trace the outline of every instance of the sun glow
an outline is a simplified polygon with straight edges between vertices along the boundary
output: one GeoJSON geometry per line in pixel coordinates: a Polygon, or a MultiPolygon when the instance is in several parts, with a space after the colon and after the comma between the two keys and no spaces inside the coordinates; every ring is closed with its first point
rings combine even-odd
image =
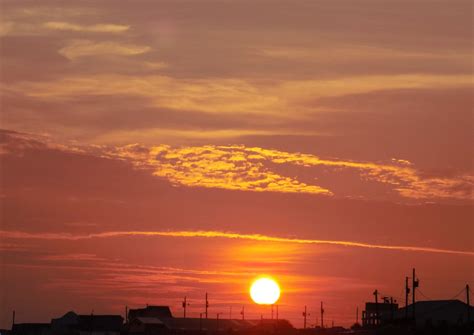
{"type": "Polygon", "coordinates": [[[280,296],[280,288],[277,282],[269,277],[263,277],[258,279],[253,282],[250,288],[250,295],[253,301],[258,304],[264,304],[269,305],[273,304],[277,302],[280,296]]]}

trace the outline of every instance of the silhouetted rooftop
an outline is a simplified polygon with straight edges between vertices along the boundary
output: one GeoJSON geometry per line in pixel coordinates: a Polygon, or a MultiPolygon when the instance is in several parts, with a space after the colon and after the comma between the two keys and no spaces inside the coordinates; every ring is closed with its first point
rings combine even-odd
{"type": "Polygon", "coordinates": [[[163,318],[171,318],[173,317],[170,309],[168,306],[147,306],[146,308],[132,309],[129,310],[128,315],[129,320],[139,317],[155,317],[160,319],[163,318]]]}

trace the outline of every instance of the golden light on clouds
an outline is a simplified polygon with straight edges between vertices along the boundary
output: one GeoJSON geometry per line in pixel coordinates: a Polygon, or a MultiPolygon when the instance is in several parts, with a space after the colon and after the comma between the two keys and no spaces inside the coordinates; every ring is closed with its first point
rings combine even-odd
{"type": "MultiPolygon", "coordinates": [[[[174,314],[181,314],[179,302],[184,295],[190,300],[189,317],[196,318],[202,311],[204,292],[210,292],[210,315],[245,306],[245,319],[268,318],[271,308],[250,303],[249,292],[258,304],[279,304],[281,318],[302,325],[301,307],[306,305],[313,318],[321,300],[328,309],[324,319],[351,326],[355,308],[377,288],[386,296],[397,297],[408,271],[416,266],[421,278],[433,278],[422,291],[441,300],[458,291],[455,285],[473,281],[472,213],[474,178],[472,166],[472,9],[469,1],[347,1],[185,1],[110,1],[1,1],[1,74],[0,185],[0,259],[4,259],[0,287],[10,288],[0,293],[4,310],[20,310],[24,322],[50,320],[70,306],[92,306],[101,313],[121,314],[125,305],[135,308],[150,303],[170,306],[174,314]],[[40,309],[36,307],[51,296],[60,297],[40,309]]],[[[0,312],[0,329],[11,326],[10,316],[0,312]]]]}
{"type": "Polygon", "coordinates": [[[88,40],[74,40],[58,51],[60,54],[71,60],[73,60],[81,57],[90,56],[113,55],[130,56],[142,54],[150,51],[150,47],[130,44],[125,44],[113,42],[95,42],[88,40]]]}
{"type": "Polygon", "coordinates": [[[330,187],[301,181],[297,176],[286,176],[277,172],[274,166],[285,165],[306,169],[321,167],[332,173],[337,174],[343,170],[356,172],[361,180],[365,179],[385,185],[400,196],[413,199],[438,198],[473,199],[471,189],[474,184],[474,179],[467,175],[452,177],[423,177],[421,173],[406,160],[393,160],[388,163],[361,162],[338,159],[324,159],[313,154],[295,153],[257,147],[247,147],[242,145],[228,146],[173,147],[166,145],[147,147],[135,145],[114,148],[106,152],[107,156],[130,160],[136,167],[152,169],[154,175],[165,178],[177,185],[261,192],[304,193],[331,196],[336,195],[330,187]]]}
{"type": "MultiPolygon", "coordinates": [[[[421,74],[399,75],[394,76],[382,75],[349,76],[338,79],[304,80],[251,80],[244,78],[221,78],[201,79],[175,78],[163,75],[150,75],[136,76],[113,74],[97,74],[99,75],[83,76],[77,75],[50,81],[19,83],[10,87],[10,90],[24,93],[29,96],[44,99],[72,99],[78,96],[113,95],[125,95],[149,98],[155,107],[169,108],[176,110],[189,110],[213,113],[248,112],[264,115],[287,115],[290,109],[293,115],[303,116],[307,112],[318,110],[312,106],[306,106],[307,102],[324,97],[335,97],[353,94],[361,94],[381,90],[472,87],[472,75],[437,75],[421,74]]],[[[105,52],[116,53],[123,56],[143,53],[149,51],[149,47],[132,44],[103,41],[97,43],[83,42],[69,46],[71,55],[91,54],[95,52],[99,55],[105,52]]],[[[60,52],[65,52],[63,47],[60,52]]]]}
{"type": "Polygon", "coordinates": [[[65,31],[82,32],[108,33],[118,33],[126,31],[131,27],[127,25],[113,24],[103,24],[85,25],[75,24],[67,22],[57,21],[52,21],[44,23],[44,27],[53,30],[65,31]]]}
{"type": "Polygon", "coordinates": [[[249,240],[253,241],[297,244],[308,245],[327,245],[374,249],[380,249],[396,251],[423,252],[459,255],[474,256],[474,251],[455,250],[438,248],[413,246],[375,244],[351,241],[327,240],[293,238],[272,236],[259,234],[247,234],[217,231],[114,231],[86,234],[52,233],[32,233],[17,231],[0,231],[1,234],[6,238],[14,239],[63,240],[69,241],[84,240],[96,238],[137,237],[168,237],[191,238],[217,238],[249,240]]]}

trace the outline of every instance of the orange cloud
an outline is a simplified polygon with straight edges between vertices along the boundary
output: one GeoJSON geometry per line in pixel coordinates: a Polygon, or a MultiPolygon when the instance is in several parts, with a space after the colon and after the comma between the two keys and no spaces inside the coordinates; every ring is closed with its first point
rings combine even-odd
{"type": "Polygon", "coordinates": [[[112,24],[103,24],[85,25],[75,24],[67,22],[59,21],[50,21],[45,23],[44,22],[44,27],[53,30],[65,31],[84,32],[114,33],[118,33],[126,31],[130,28],[128,25],[112,24]]]}
{"type": "MultiPolygon", "coordinates": [[[[472,75],[433,75],[421,74],[353,76],[337,79],[307,80],[283,80],[279,81],[257,80],[253,81],[237,78],[184,79],[167,76],[148,75],[138,76],[111,74],[88,75],[76,75],[50,81],[36,82],[24,82],[9,86],[9,90],[45,100],[64,99],[73,99],[79,97],[101,95],[123,95],[149,98],[155,107],[179,110],[191,110],[211,113],[238,112],[252,111],[257,114],[287,117],[289,109],[295,115],[304,119],[305,113],[317,111],[314,106],[307,106],[305,102],[324,97],[335,97],[353,94],[360,94],[382,90],[405,89],[472,87],[472,75]]],[[[111,45],[112,49],[119,47],[111,45]]]]}
{"type": "Polygon", "coordinates": [[[257,147],[248,147],[240,145],[228,146],[217,146],[211,145],[196,147],[184,147],[174,148],[167,145],[156,146],[149,148],[138,145],[129,145],[108,151],[107,155],[132,161],[135,166],[151,168],[154,175],[166,178],[175,184],[213,188],[219,188],[235,190],[280,192],[289,193],[302,193],[334,195],[333,191],[318,185],[313,185],[299,181],[296,177],[283,176],[273,171],[268,165],[273,164],[287,164],[305,168],[320,166],[332,169],[336,174],[338,169],[355,170],[363,178],[392,186],[394,191],[403,197],[416,199],[447,198],[466,200],[472,199],[472,188],[474,184],[474,177],[465,175],[449,178],[435,177],[423,178],[420,172],[413,167],[410,162],[404,160],[392,161],[392,164],[382,164],[370,162],[362,162],[331,159],[323,159],[313,154],[293,153],[257,147]]]}
{"type": "Polygon", "coordinates": [[[112,55],[131,56],[141,54],[148,52],[151,48],[147,46],[141,46],[137,45],[112,42],[95,42],[87,40],[76,40],[59,50],[59,53],[69,59],[72,60],[82,57],[89,56],[112,55]]]}
{"type": "Polygon", "coordinates": [[[312,245],[334,245],[338,246],[388,250],[401,251],[437,253],[474,256],[474,251],[466,251],[427,247],[376,244],[350,241],[307,239],[279,237],[259,234],[243,234],[230,232],[212,231],[205,231],[200,230],[196,231],[115,231],[77,235],[66,233],[33,233],[17,231],[0,231],[4,238],[17,239],[65,240],[80,240],[96,238],[109,238],[120,237],[141,236],[193,238],[219,238],[249,240],[264,242],[271,242],[301,244],[312,245]]]}
{"type": "Polygon", "coordinates": [[[154,170],[153,175],[165,177],[173,183],[193,186],[262,192],[263,191],[293,193],[304,193],[332,195],[331,191],[316,185],[309,185],[293,178],[280,175],[265,167],[259,156],[245,150],[240,147],[219,147],[215,146],[187,147],[175,149],[165,145],[152,147],[149,151],[139,146],[132,145],[119,148],[109,153],[110,155],[133,160],[136,166],[151,166],[154,170]]]}

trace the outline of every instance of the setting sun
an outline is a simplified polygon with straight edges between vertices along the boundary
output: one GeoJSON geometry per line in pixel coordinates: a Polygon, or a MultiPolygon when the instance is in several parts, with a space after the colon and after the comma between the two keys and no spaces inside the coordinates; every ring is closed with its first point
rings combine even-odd
{"type": "Polygon", "coordinates": [[[276,281],[267,277],[263,277],[265,278],[260,278],[254,281],[250,289],[250,295],[253,301],[258,304],[265,304],[269,305],[273,304],[277,302],[280,296],[280,287],[276,281]]]}

